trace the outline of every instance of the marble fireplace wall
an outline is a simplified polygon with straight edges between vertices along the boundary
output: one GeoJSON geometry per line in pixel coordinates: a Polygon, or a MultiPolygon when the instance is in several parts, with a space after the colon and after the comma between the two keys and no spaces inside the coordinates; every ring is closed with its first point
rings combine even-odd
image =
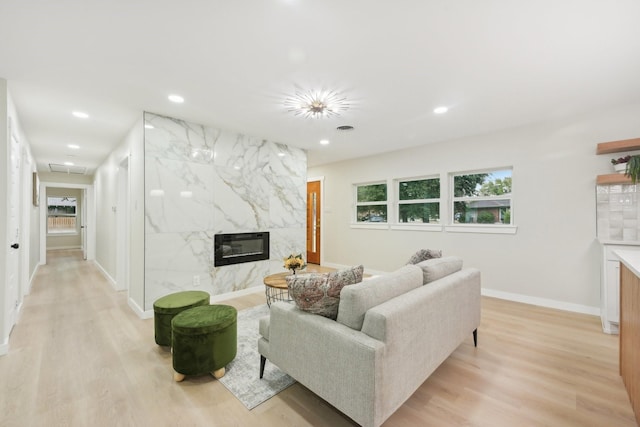
{"type": "Polygon", "coordinates": [[[145,112],[145,310],[150,310],[157,298],[172,292],[190,289],[200,289],[215,295],[261,286],[264,275],[282,271],[282,258],[291,253],[304,253],[306,245],[306,181],[307,157],[303,150],[264,140],[145,112]],[[218,267],[214,267],[214,233],[270,231],[270,260],[218,267]]]}

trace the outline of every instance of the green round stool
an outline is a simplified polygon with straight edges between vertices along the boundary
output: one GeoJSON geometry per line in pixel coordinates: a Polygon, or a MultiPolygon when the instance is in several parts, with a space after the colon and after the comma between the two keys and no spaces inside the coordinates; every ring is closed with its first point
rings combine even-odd
{"type": "Polygon", "coordinates": [[[184,311],[175,316],[172,321],[172,340],[174,379],[179,382],[183,380],[186,375],[197,375],[210,373],[216,378],[221,378],[225,373],[225,366],[235,358],[237,350],[237,311],[234,307],[226,305],[209,305],[192,308],[184,311]]]}
{"type": "Polygon", "coordinates": [[[154,317],[155,341],[158,345],[167,346],[171,346],[171,323],[174,316],[183,311],[190,308],[207,305],[211,302],[209,293],[202,291],[182,291],[176,293],[170,294],[160,298],[154,302],[154,317]]]}

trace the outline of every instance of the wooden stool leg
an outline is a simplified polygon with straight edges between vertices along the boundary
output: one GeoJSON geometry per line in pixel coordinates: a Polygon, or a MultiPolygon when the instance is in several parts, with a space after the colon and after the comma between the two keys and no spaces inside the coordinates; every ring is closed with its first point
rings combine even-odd
{"type": "Polygon", "coordinates": [[[216,379],[218,379],[222,378],[225,374],[225,367],[223,367],[211,373],[216,379]]]}
{"type": "Polygon", "coordinates": [[[176,382],[180,382],[184,380],[185,376],[184,374],[179,373],[175,371],[174,372],[174,379],[176,382]]]}

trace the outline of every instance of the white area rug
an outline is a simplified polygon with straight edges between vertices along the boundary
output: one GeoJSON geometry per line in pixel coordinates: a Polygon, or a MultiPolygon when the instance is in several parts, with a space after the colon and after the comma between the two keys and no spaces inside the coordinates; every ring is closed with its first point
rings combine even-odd
{"type": "Polygon", "coordinates": [[[226,373],[219,381],[230,391],[250,410],[262,403],[293,384],[295,380],[267,361],[263,378],[259,378],[260,357],[257,347],[257,343],[259,336],[258,326],[260,318],[269,314],[269,307],[265,304],[238,312],[237,322],[238,326],[237,349],[236,358],[226,366],[226,373]]]}

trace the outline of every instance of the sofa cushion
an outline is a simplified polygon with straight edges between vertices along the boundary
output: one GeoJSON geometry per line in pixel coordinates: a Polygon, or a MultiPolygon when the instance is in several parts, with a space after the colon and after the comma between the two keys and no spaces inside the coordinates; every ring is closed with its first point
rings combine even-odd
{"type": "Polygon", "coordinates": [[[337,321],[355,330],[361,330],[365,314],[369,309],[399,295],[405,293],[422,285],[423,278],[422,269],[415,265],[407,265],[394,272],[372,278],[360,283],[346,287],[342,290],[338,311],[337,321]]]}
{"type": "Polygon", "coordinates": [[[363,275],[363,265],[358,266],[333,272],[321,274],[317,273],[292,275],[286,278],[289,291],[289,295],[300,309],[311,313],[320,315],[335,320],[337,316],[341,291],[346,286],[361,282],[363,275]]]}
{"type": "Polygon", "coordinates": [[[443,255],[441,250],[427,249],[420,249],[408,260],[407,264],[417,264],[423,261],[434,258],[439,258],[443,255]]]}
{"type": "Polygon", "coordinates": [[[422,269],[423,275],[423,284],[429,283],[456,272],[462,269],[463,262],[461,258],[453,256],[448,257],[430,259],[416,264],[422,269]]]}

